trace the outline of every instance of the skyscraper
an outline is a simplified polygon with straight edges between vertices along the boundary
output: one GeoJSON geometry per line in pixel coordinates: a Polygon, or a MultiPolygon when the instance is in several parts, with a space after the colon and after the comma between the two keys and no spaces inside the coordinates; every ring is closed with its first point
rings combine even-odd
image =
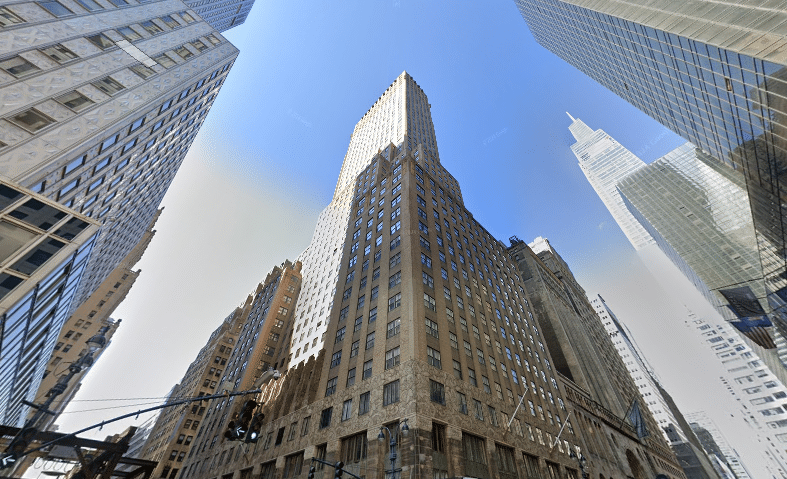
{"type": "Polygon", "coordinates": [[[295,310],[296,332],[291,342],[292,361],[296,363],[305,360],[322,346],[334,295],[333,287],[337,282],[341,258],[341,250],[349,216],[354,211],[352,204],[354,195],[358,189],[367,191],[371,188],[369,178],[364,178],[360,185],[355,184],[359,172],[366,168],[374,155],[384,150],[385,155],[390,154],[392,144],[419,154],[425,168],[434,174],[441,185],[461,200],[461,192],[455,179],[440,165],[434,130],[426,95],[409,74],[403,72],[386,90],[366,113],[354,128],[348,149],[343,162],[332,201],[320,214],[314,235],[309,245],[299,258],[303,265],[303,282],[300,299],[295,310]],[[416,150],[418,144],[424,145],[422,153],[416,150]]]}
{"type": "MultiPolygon", "coordinates": [[[[787,392],[784,385],[752,349],[753,346],[764,352],[752,339],[750,345],[743,341],[749,337],[738,334],[719,313],[727,313],[727,318],[735,319],[734,315],[720,306],[721,302],[677,251],[641,215],[636,217],[617,186],[633,175],[639,175],[652,168],[656,170],[653,174],[657,176],[662,169],[658,159],[654,164],[631,168],[637,163],[630,159],[635,157],[619,144],[615,149],[605,147],[609,144],[606,135],[600,134],[591,139],[589,135],[577,137],[582,149],[574,147],[574,152],[597,152],[598,156],[610,155],[608,159],[601,158],[588,162],[595,156],[577,157],[589,179],[599,176],[606,179],[605,185],[590,181],[600,197],[615,198],[617,202],[610,212],[621,228],[631,228],[632,221],[637,221],[650,238],[639,241],[637,250],[644,263],[668,293],[680,298],[685,283],[676,281],[673,275],[680,274],[691,284],[714,309],[700,314],[691,311],[681,320],[695,332],[699,333],[704,347],[711,349],[727,373],[720,380],[738,404],[740,413],[751,429],[760,439],[766,457],[762,460],[775,475],[787,470],[787,458],[783,444],[787,444],[787,438],[781,432],[787,423],[775,417],[782,414],[774,403],[787,392]],[[592,142],[599,142],[602,146],[594,148],[592,142]]],[[[687,195],[687,183],[676,186],[674,182],[652,182],[653,190],[641,194],[656,206],[670,195],[680,197],[685,196],[684,201],[653,208],[669,208],[686,210],[685,214],[673,215],[681,221],[691,212],[684,203],[698,203],[708,198],[715,199],[713,210],[734,204],[734,188],[716,176],[710,176],[717,181],[704,181],[705,185],[714,184],[713,194],[687,195]]],[[[708,229],[714,222],[709,221],[704,224],[697,218],[690,218],[679,227],[671,229],[702,245],[704,232],[697,225],[708,229]]],[[[732,232],[742,225],[728,219],[720,224],[732,232]]],[[[683,145],[666,156],[673,157],[689,148],[683,145]]],[[[720,218],[736,213],[732,210],[717,211],[720,218]]],[[[698,184],[696,180],[689,184],[695,189],[698,184]]],[[[575,118],[574,125],[582,122],[575,118]]],[[[777,372],[781,373],[783,368],[779,367],[777,372]]]]}
{"type": "Polygon", "coordinates": [[[738,1],[714,2],[685,2],[630,0],[599,2],[592,0],[514,0],[535,38],[542,45],[705,152],[720,166],[725,165],[740,171],[744,175],[767,293],[768,312],[783,337],[787,337],[787,210],[781,207],[787,186],[781,173],[787,165],[787,100],[787,50],[786,17],[782,6],[738,1]]]}
{"type": "MultiPolygon", "coordinates": [[[[282,333],[282,342],[292,333],[290,370],[277,382],[267,385],[260,399],[265,417],[256,447],[246,447],[225,439],[228,424],[242,409],[238,400],[214,400],[207,409],[200,433],[184,463],[180,479],[218,477],[239,471],[241,477],[294,477],[305,474],[311,456],[332,463],[342,460],[347,471],[370,478],[394,470],[403,477],[503,477],[580,477],[571,453],[604,455],[592,465],[594,472],[616,477],[665,474],[682,479],[682,472],[662,438],[655,435],[640,441],[634,427],[624,421],[626,400],[608,401],[607,396],[590,393],[560,376],[516,265],[505,244],[491,236],[466,208],[457,183],[439,162],[426,96],[409,75],[403,73],[356,126],[332,203],[320,217],[312,244],[303,256],[303,279],[292,325],[282,333]]],[[[221,383],[242,387],[246,368],[256,368],[259,361],[240,362],[270,339],[253,333],[277,317],[249,315],[221,383]]],[[[255,297],[255,309],[265,308],[267,293],[255,297]]],[[[325,467],[315,463],[318,477],[326,477],[325,467]]]]}
{"type": "Polygon", "coordinates": [[[618,182],[618,189],[631,213],[650,234],[665,253],[675,252],[679,258],[678,265],[684,263],[701,282],[703,290],[712,294],[711,303],[721,306],[729,319],[744,334],[763,348],[772,349],[776,346],[769,332],[771,324],[766,315],[768,308],[766,288],[745,184],[742,177],[729,168],[714,168],[714,161],[688,143],[668,153],[651,164],[627,175],[618,182]]]}
{"type": "MultiPolygon", "coordinates": [[[[0,8],[0,44],[4,45],[0,68],[0,161],[0,177],[12,184],[24,187],[102,225],[72,301],[60,304],[69,314],[85,301],[140,241],[158,210],[160,203],[239,52],[214,29],[181,2],[172,0],[141,3],[133,0],[50,0],[41,2],[5,3],[0,8]]],[[[40,354],[44,363],[50,358],[54,341],[40,354]]],[[[0,396],[7,397],[7,384],[0,380],[0,396]]],[[[58,326],[52,325],[56,337],[64,317],[58,326]]],[[[38,388],[37,381],[29,386],[34,393],[38,388]]]]}
{"type": "Polygon", "coordinates": [[[185,0],[184,3],[191,8],[206,22],[219,32],[223,32],[229,29],[244,23],[254,3],[254,0],[185,0]]]}
{"type": "Polygon", "coordinates": [[[672,399],[661,386],[656,379],[653,371],[639,351],[626,328],[599,294],[589,299],[592,305],[619,354],[642,396],[646,407],[650,410],[662,433],[679,459],[688,478],[697,477],[713,477],[713,464],[705,455],[702,447],[691,428],[672,399]]]}

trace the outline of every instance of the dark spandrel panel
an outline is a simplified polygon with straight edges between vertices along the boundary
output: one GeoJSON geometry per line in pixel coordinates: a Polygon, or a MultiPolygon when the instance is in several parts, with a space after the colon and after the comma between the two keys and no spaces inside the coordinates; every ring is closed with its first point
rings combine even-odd
{"type": "Polygon", "coordinates": [[[4,209],[12,203],[17,200],[22,196],[22,193],[6,185],[0,184],[0,210],[4,209]]]}
{"type": "Polygon", "coordinates": [[[52,239],[43,242],[36,248],[23,257],[12,266],[13,270],[30,275],[46,262],[62,248],[66,244],[57,240],[52,239]]]}
{"type": "Polygon", "coordinates": [[[0,301],[24,280],[21,278],[4,273],[0,274],[0,301]]]}
{"type": "Polygon", "coordinates": [[[35,199],[31,199],[10,213],[10,215],[31,225],[46,231],[48,230],[68,214],[62,211],[47,205],[35,199]]]}
{"type": "Polygon", "coordinates": [[[57,230],[54,234],[60,237],[70,241],[74,239],[78,235],[85,229],[90,225],[86,222],[78,218],[71,218],[67,223],[57,230]]]}

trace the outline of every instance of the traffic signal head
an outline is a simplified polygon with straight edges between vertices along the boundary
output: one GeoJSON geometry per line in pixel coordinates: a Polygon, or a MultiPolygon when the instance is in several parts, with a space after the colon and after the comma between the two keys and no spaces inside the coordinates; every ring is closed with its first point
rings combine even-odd
{"type": "Polygon", "coordinates": [[[223,436],[229,440],[236,440],[240,439],[241,433],[239,424],[235,421],[229,421],[227,428],[223,436]]]}
{"type": "Polygon", "coordinates": [[[240,416],[239,422],[243,429],[247,429],[253,417],[254,410],[258,404],[253,400],[247,400],[244,405],[241,411],[240,416]]]}
{"type": "Polygon", "coordinates": [[[259,438],[259,434],[263,423],[264,414],[260,413],[254,414],[254,416],[249,426],[248,432],[246,434],[245,443],[256,443],[259,438]]]}
{"type": "Polygon", "coordinates": [[[343,470],[344,464],[341,460],[335,464],[335,477],[336,479],[340,479],[342,476],[344,471],[343,470]]]}
{"type": "Polygon", "coordinates": [[[314,479],[316,470],[314,466],[311,466],[309,470],[308,477],[308,479],[314,479]]]}

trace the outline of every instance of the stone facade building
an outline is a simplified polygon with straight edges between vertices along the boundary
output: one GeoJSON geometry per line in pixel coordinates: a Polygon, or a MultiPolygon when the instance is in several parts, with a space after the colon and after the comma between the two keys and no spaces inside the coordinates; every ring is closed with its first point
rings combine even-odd
{"type": "MultiPolygon", "coordinates": [[[[346,470],[364,478],[383,478],[392,468],[399,477],[520,477],[579,478],[580,472],[573,454],[604,457],[603,472],[613,477],[651,478],[658,474],[684,479],[681,469],[660,435],[642,440],[631,426],[621,426],[626,403],[619,396],[590,395],[593,379],[619,372],[603,361],[584,389],[563,380],[515,260],[504,244],[490,235],[465,206],[457,183],[442,165],[435,149],[420,143],[382,141],[348,179],[344,173],[337,190],[348,197],[346,224],[335,227],[337,270],[309,282],[321,284],[320,291],[332,291],[325,325],[320,312],[296,307],[292,345],[323,344],[318,354],[292,361],[284,377],[263,386],[258,411],[265,414],[258,442],[231,441],[223,437],[229,422],[240,410],[241,400],[212,400],[179,478],[263,479],[306,477],[312,457],[331,462],[342,461],[346,470]],[[589,444],[595,433],[584,420],[615,430],[619,441],[613,454],[602,452],[613,443],[589,444]],[[299,337],[305,326],[324,331],[314,338],[314,329],[299,337]]],[[[407,128],[426,138],[431,127],[426,96],[405,72],[369,112],[401,93],[400,114],[408,114],[407,128]]],[[[222,384],[244,389],[243,368],[255,371],[259,361],[244,362],[255,352],[253,333],[271,323],[271,317],[261,324],[250,315],[222,384]]],[[[333,467],[315,463],[318,478],[333,475],[333,467]]],[[[270,337],[260,333],[256,340],[270,348],[270,337]]],[[[612,387],[623,390],[615,377],[603,379],[612,387]]],[[[298,300],[311,304],[310,288],[298,300]]],[[[601,459],[590,456],[592,466],[602,468],[601,459]]],[[[369,119],[365,116],[356,128],[357,133],[369,119]]],[[[610,341],[602,326],[599,338],[610,341]]],[[[353,149],[347,158],[360,161],[353,149]]],[[[385,121],[376,126],[389,132],[385,121]]],[[[610,342],[608,349],[620,360],[610,342]]]]}
{"type": "MultiPolygon", "coordinates": [[[[138,455],[139,458],[159,462],[151,477],[175,479],[183,464],[184,459],[188,453],[205,415],[206,405],[203,401],[163,409],[159,415],[138,455]]],[[[249,305],[248,302],[233,311],[211,335],[207,343],[200,351],[195,359],[190,365],[180,383],[174,386],[168,397],[168,402],[188,398],[214,394],[229,357],[235,347],[249,305]]]]}

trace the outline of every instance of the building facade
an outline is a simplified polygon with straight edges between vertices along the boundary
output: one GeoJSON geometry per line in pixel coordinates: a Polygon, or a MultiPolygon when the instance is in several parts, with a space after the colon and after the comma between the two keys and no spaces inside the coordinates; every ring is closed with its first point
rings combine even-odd
{"type": "MultiPolygon", "coordinates": [[[[312,456],[331,462],[343,461],[349,473],[382,479],[391,468],[403,477],[579,477],[580,471],[570,453],[588,454],[591,431],[572,416],[567,394],[517,268],[505,245],[490,235],[465,207],[456,183],[427,144],[432,129],[426,97],[407,73],[400,76],[357,126],[336,191],[348,213],[332,234],[315,232],[315,238],[334,238],[338,243],[316,243],[327,255],[328,275],[308,278],[317,269],[306,265],[293,324],[293,360],[283,378],[263,386],[260,411],[265,415],[258,442],[241,443],[224,438],[230,420],[239,412],[240,400],[212,400],[180,478],[285,478],[306,476],[312,456]],[[301,339],[306,318],[321,318],[314,307],[315,284],[328,295],[326,319],[313,323],[301,339]],[[386,117],[366,131],[369,115],[386,117]],[[398,92],[402,94],[399,113],[387,111],[386,105],[398,104],[398,92]],[[391,131],[404,136],[398,145],[388,141],[391,131]],[[408,118],[400,132],[398,122],[406,112],[408,118]],[[371,135],[362,141],[354,138],[360,133],[371,135]]],[[[632,426],[620,427],[622,417],[591,401],[586,392],[575,387],[574,401],[588,411],[586,417],[606,416],[597,424],[614,424],[623,449],[593,464],[613,476],[651,477],[661,472],[676,479],[685,477],[660,435],[642,442],[632,426]]],[[[243,369],[257,366],[251,361],[226,378],[225,384],[237,384],[243,369]]],[[[318,478],[333,474],[333,469],[316,463],[318,478]]],[[[254,351],[253,341],[240,349],[242,358],[254,351]]],[[[251,321],[246,333],[250,340],[257,328],[251,321]]]]}
{"type": "MultiPolygon", "coordinates": [[[[614,142],[616,148],[608,148],[607,136],[599,129],[593,136],[581,133],[575,137],[582,146],[574,149],[589,179],[597,175],[608,180],[602,188],[598,182],[590,181],[601,198],[614,198],[616,203],[608,209],[620,227],[630,229],[633,219],[651,239],[632,243],[644,263],[668,293],[680,297],[678,284],[669,284],[665,267],[677,268],[718,313],[727,312],[726,317],[711,312],[699,314],[690,311],[681,319],[699,339],[704,347],[710,348],[726,372],[720,379],[740,408],[739,413],[764,446],[762,460],[775,475],[787,470],[785,459],[786,448],[781,430],[787,423],[781,422],[779,409],[785,410],[778,403],[785,385],[779,378],[784,368],[761,358],[757,353],[770,356],[768,350],[757,344],[767,339],[766,332],[754,330],[734,321],[739,318],[728,308],[722,306],[721,295],[716,295],[663,235],[634,208],[623,193],[636,186],[637,199],[659,214],[653,216],[668,235],[676,236],[683,242],[680,248],[691,251],[690,242],[700,245],[714,237],[710,233],[722,231],[731,240],[744,235],[746,222],[735,216],[741,206],[740,196],[735,196],[735,184],[718,173],[718,169],[704,170],[707,175],[693,174],[697,179],[686,182],[686,177],[706,162],[687,168],[687,173],[669,173],[670,179],[648,181],[649,188],[642,187],[635,181],[628,187],[630,177],[668,175],[669,168],[661,164],[662,160],[635,168],[631,153],[618,154],[624,147],[614,142]],[[607,159],[593,159],[609,152],[614,153],[607,159]],[[716,212],[718,220],[701,219],[716,212]],[[581,152],[597,152],[584,159],[581,152]],[[592,142],[600,142],[600,147],[593,148],[592,142]],[[672,197],[680,198],[672,202],[664,200],[672,197]],[[589,165],[602,165],[598,170],[589,165]],[[744,234],[732,234],[742,229],[744,234]]],[[[728,254],[739,262],[730,261],[722,265],[721,271],[729,271],[731,282],[747,272],[736,272],[734,265],[744,263],[745,258],[735,258],[741,252],[728,247],[728,254]]],[[[694,155],[695,149],[683,145],[664,158],[683,158],[694,155]]],[[[575,118],[571,132],[584,131],[585,125],[575,118]]],[[[690,257],[713,255],[706,249],[690,257]]]]}
{"type": "Polygon", "coordinates": [[[661,432],[678,458],[687,478],[715,477],[715,469],[711,460],[705,454],[701,444],[670,396],[657,381],[653,371],[637,348],[629,332],[600,295],[589,297],[592,305],[642,396],[645,406],[649,409],[661,432]]]}
{"type": "MultiPolygon", "coordinates": [[[[4,46],[0,66],[0,162],[0,177],[26,188],[103,225],[70,307],[69,314],[86,301],[138,244],[157,215],[159,205],[239,51],[179,0],[140,2],[133,0],[51,0],[40,2],[4,2],[2,6],[0,41],[4,46]]],[[[51,349],[41,352],[45,361],[51,357],[51,349]]],[[[0,395],[6,396],[5,384],[0,384],[0,395]]],[[[37,392],[38,382],[29,386],[37,392]]]]}
{"type": "MultiPolygon", "coordinates": [[[[110,317],[127,295],[140,273],[131,269],[137,263],[148,246],[154,235],[153,227],[159,215],[157,215],[140,241],[93,293],[86,301],[81,304],[67,320],[62,327],[37,393],[36,402],[43,402],[61,374],[67,371],[67,365],[77,361],[79,357],[85,353],[84,345],[85,339],[96,335],[103,327],[107,327],[103,335],[107,338],[107,344],[94,354],[94,364],[110,344],[110,340],[122,322],[110,317]]],[[[39,430],[49,430],[80,388],[81,382],[90,369],[86,368],[69,382],[65,391],[61,393],[56,404],[49,408],[56,414],[44,416],[44,421],[37,424],[39,430]]],[[[34,411],[27,415],[32,416],[34,411]]]]}
{"type": "MultiPolygon", "coordinates": [[[[155,423],[147,434],[147,438],[136,457],[153,461],[158,463],[151,477],[174,479],[182,467],[183,462],[193,443],[205,414],[206,406],[202,401],[178,407],[165,408],[159,414],[155,423]]],[[[249,304],[244,304],[224,319],[219,327],[212,333],[207,342],[190,365],[180,383],[175,385],[168,396],[167,402],[189,398],[215,394],[219,380],[227,364],[227,360],[236,346],[239,333],[244,321],[244,312],[249,304]]]]}
{"type": "Polygon", "coordinates": [[[22,401],[33,402],[36,398],[38,387],[48,368],[48,362],[62,327],[67,319],[84,272],[100,231],[98,223],[42,196],[0,179],[0,227],[2,231],[0,273],[0,412],[0,423],[21,428],[27,416],[27,408],[22,401]]]}
{"type": "Polygon", "coordinates": [[[706,153],[718,166],[737,170],[744,176],[757,243],[760,268],[765,278],[766,309],[779,332],[781,361],[787,361],[787,316],[785,312],[787,292],[787,211],[782,207],[787,189],[780,173],[787,163],[787,52],[786,15],[780,6],[758,5],[741,1],[687,3],[683,2],[631,0],[596,2],[592,0],[516,0],[516,4],[538,42],[706,153]]]}
{"type": "Polygon", "coordinates": [[[223,32],[229,29],[244,23],[254,3],[254,0],[187,0],[183,2],[191,8],[205,21],[218,31],[223,32]]]}
{"type": "Polygon", "coordinates": [[[771,322],[767,316],[767,294],[744,178],[731,169],[714,167],[714,161],[688,142],[650,164],[629,174],[618,182],[618,188],[631,214],[649,233],[665,253],[675,252],[702,284],[702,289],[714,295],[711,301],[728,311],[727,316],[740,332],[763,348],[775,350],[776,346],[771,334],[771,322]]]}

